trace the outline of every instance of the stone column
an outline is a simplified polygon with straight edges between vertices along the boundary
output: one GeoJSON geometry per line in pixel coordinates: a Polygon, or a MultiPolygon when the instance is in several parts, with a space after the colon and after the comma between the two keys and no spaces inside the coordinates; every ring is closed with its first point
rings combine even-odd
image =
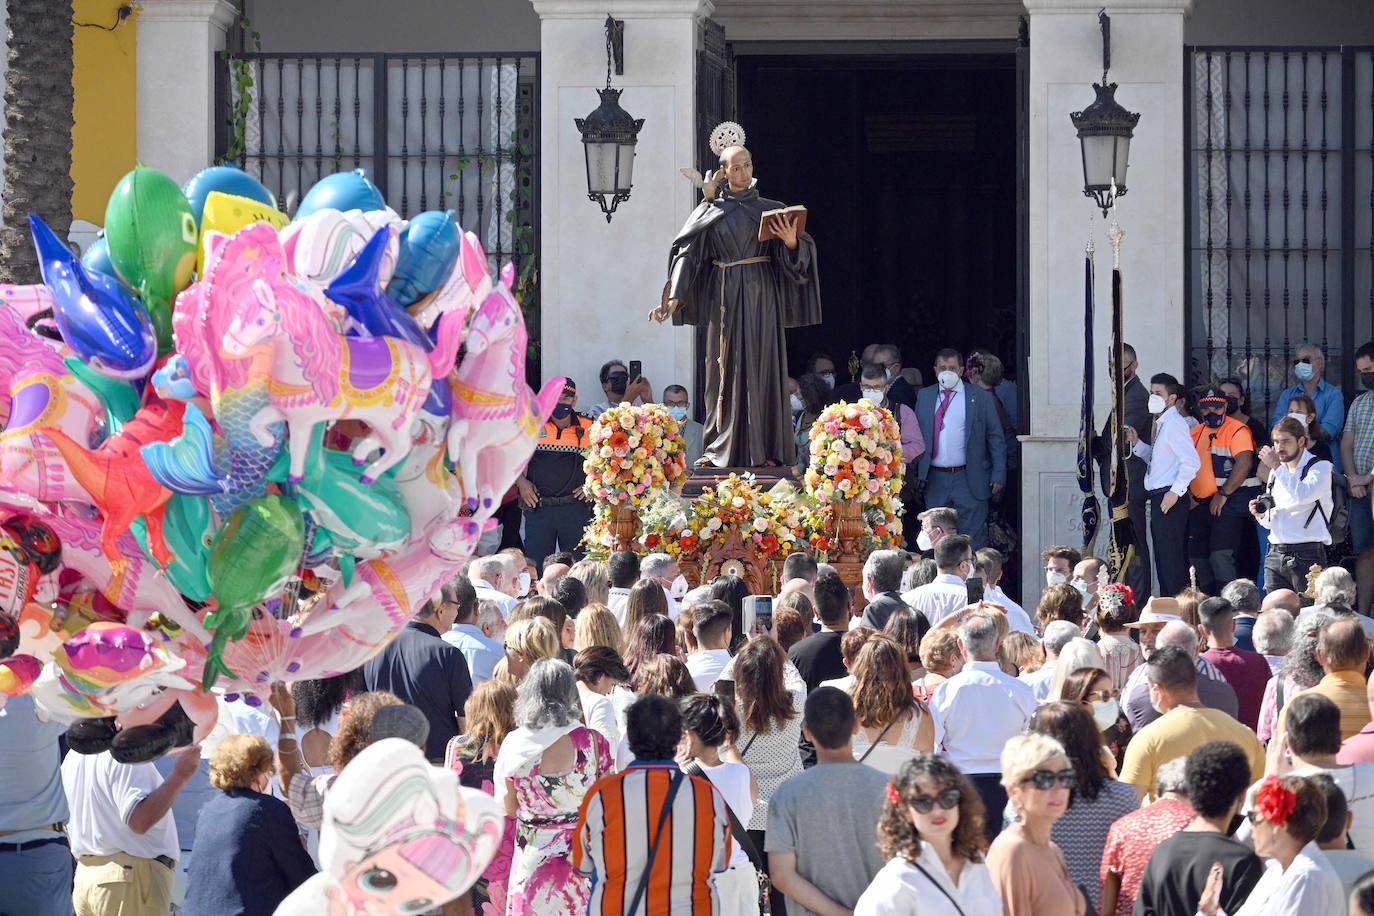
{"type": "Polygon", "coordinates": [[[218,52],[225,47],[227,30],[237,17],[235,5],[227,0],[143,0],[138,20],[137,63],[137,150],[140,163],[164,171],[179,183],[213,162],[215,125],[215,71],[219,65],[218,52]]]}
{"type": "MultiPolygon", "coordinates": [[[[1102,214],[1084,194],[1080,148],[1069,113],[1086,107],[1094,98],[1091,85],[1103,76],[1097,0],[1024,0],[1030,24],[1029,260],[1030,264],[1029,377],[1031,433],[1023,439],[1022,601],[1029,608],[1034,606],[1044,582],[1040,552],[1052,543],[1081,546],[1080,495],[1074,475],[1082,384],[1082,263],[1085,241],[1091,236],[1097,249],[1096,420],[1100,427],[1111,405],[1104,360],[1109,339],[1111,248],[1102,214]]],[[[1165,371],[1181,378],[1184,366],[1184,246],[1183,25],[1192,0],[1114,0],[1108,11],[1111,18],[1111,81],[1118,83],[1117,102],[1141,115],[1131,146],[1126,194],[1111,213],[1126,233],[1122,251],[1126,340],[1136,348],[1143,377],[1165,371]]]]}
{"type": "Polygon", "coordinates": [[[640,360],[658,396],[665,385],[676,383],[692,388],[695,360],[693,330],[648,322],[646,313],[658,304],[666,276],[668,246],[698,198],[696,189],[677,172],[680,167],[699,167],[695,130],[695,66],[701,22],[713,10],[711,0],[531,0],[541,19],[541,360],[544,376],[563,374],[577,381],[581,410],[604,399],[597,372],[606,359],[640,360]],[[624,75],[612,75],[612,85],[623,90],[620,106],[645,123],[638,137],[631,197],[619,205],[610,224],[588,195],[583,145],[574,121],[598,107],[597,89],[606,86],[606,51],[603,24],[607,13],[624,21],[624,75]]]}

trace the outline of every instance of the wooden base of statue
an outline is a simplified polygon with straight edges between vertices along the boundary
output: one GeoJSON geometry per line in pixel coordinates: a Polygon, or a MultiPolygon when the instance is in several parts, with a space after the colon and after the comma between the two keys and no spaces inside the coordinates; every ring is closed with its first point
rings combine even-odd
{"type": "Polygon", "coordinates": [[[866,529],[861,506],[858,502],[847,500],[833,503],[834,530],[832,548],[828,553],[827,563],[835,568],[841,578],[854,594],[856,613],[864,601],[861,594],[863,566],[866,560],[861,544],[866,529]]]}
{"type": "Polygon", "coordinates": [[[732,531],[724,537],[712,539],[704,550],[691,558],[681,558],[679,564],[684,575],[694,587],[708,582],[720,575],[735,575],[745,580],[752,594],[777,594],[782,558],[774,562],[761,552],[752,541],[743,539],[738,531],[732,531]]]}

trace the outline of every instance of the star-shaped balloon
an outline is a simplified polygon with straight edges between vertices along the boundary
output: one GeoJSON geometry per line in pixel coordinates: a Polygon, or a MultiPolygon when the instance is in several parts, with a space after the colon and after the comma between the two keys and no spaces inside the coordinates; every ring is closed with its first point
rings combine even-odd
{"type": "Polygon", "coordinates": [[[355,258],[337,276],[325,290],[327,296],[346,310],[351,319],[348,333],[373,337],[388,336],[403,339],[428,351],[434,349],[434,344],[419,323],[381,288],[380,271],[393,231],[392,227],[382,227],[376,231],[355,258]]]}

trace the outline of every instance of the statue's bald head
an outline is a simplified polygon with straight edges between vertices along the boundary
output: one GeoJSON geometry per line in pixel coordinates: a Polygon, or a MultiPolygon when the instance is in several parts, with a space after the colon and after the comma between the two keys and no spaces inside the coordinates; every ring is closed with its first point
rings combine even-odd
{"type": "Polygon", "coordinates": [[[746,190],[751,186],[753,179],[752,155],[744,146],[731,146],[722,150],[720,154],[720,165],[726,176],[730,189],[737,192],[746,190]]]}

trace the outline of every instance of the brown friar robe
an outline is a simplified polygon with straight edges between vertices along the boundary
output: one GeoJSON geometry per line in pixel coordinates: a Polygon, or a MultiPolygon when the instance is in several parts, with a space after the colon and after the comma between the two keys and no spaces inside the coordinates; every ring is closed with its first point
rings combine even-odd
{"type": "Polygon", "coordinates": [[[724,187],[714,201],[704,201],[695,209],[673,243],[670,254],[668,298],[679,298],[682,304],[673,317],[674,324],[706,325],[705,455],[716,467],[757,467],[772,461],[788,467],[794,464],[794,436],[788,409],[787,362],[784,329],[820,323],[821,305],[814,240],[806,233],[799,234],[797,250],[789,251],[781,240],[757,241],[761,213],[784,205],[761,197],[755,188],[737,194],[724,187]],[[736,264],[756,258],[765,259],[756,263],[736,264]]]}

